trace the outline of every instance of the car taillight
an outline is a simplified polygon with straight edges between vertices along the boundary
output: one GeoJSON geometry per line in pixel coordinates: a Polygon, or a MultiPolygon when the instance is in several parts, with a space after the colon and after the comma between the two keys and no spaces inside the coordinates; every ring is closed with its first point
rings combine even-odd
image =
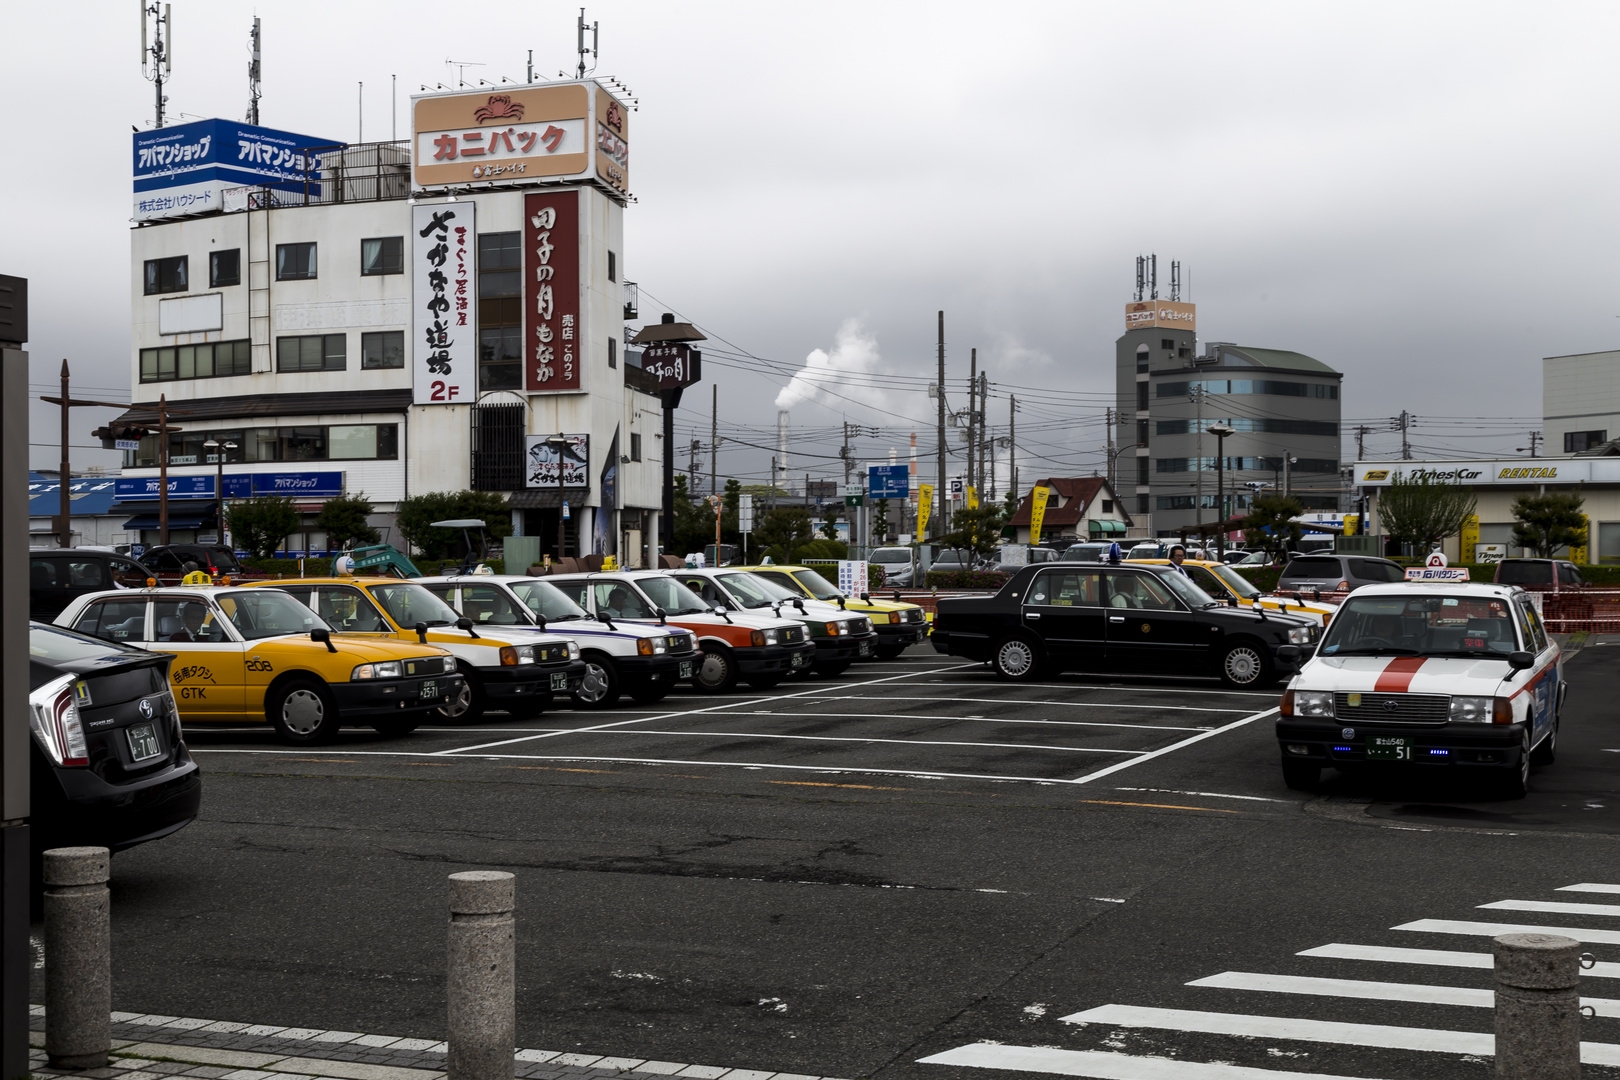
{"type": "Polygon", "coordinates": [[[1350,583],[1346,580],[1341,580],[1336,587],[1336,591],[1340,591],[1342,592],[1350,590],[1350,583]]]}
{"type": "Polygon", "coordinates": [[[88,762],[87,744],[75,700],[74,684],[76,679],[70,676],[47,684],[30,694],[30,725],[45,750],[56,764],[62,766],[86,766],[88,762]]]}
{"type": "Polygon", "coordinates": [[[1496,697],[1493,702],[1492,719],[1493,724],[1504,725],[1512,723],[1514,718],[1511,699],[1507,697],[1496,697]]]}

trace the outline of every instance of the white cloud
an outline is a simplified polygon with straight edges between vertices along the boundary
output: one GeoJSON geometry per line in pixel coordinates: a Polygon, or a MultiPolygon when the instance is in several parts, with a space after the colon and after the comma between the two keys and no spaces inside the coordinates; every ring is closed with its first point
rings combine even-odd
{"type": "MultiPolygon", "coordinates": [[[[775,404],[778,409],[785,409],[804,402],[813,401],[834,406],[847,403],[837,398],[829,398],[821,391],[837,387],[853,375],[868,375],[876,372],[881,360],[876,338],[866,332],[861,319],[851,317],[845,320],[838,330],[832,350],[814,349],[806,356],[805,365],[776,397],[775,404]]],[[[858,395],[841,391],[844,397],[855,396],[876,408],[882,408],[883,392],[860,385],[858,395]]]]}

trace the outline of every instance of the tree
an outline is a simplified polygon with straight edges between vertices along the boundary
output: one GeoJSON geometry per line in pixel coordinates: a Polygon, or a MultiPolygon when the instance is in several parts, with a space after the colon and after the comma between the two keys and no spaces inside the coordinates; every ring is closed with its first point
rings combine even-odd
{"type": "Polygon", "coordinates": [[[272,558],[287,536],[299,528],[300,516],[291,499],[269,495],[262,495],[236,501],[230,507],[228,515],[229,527],[236,544],[259,558],[272,558]]]}
{"type": "Polygon", "coordinates": [[[1397,475],[1378,500],[1379,514],[1385,533],[1399,542],[1413,544],[1423,551],[1446,536],[1457,534],[1476,509],[1477,498],[1473,490],[1456,483],[1435,481],[1424,475],[1416,478],[1397,475]]]}
{"type": "Polygon", "coordinates": [[[681,556],[688,552],[701,552],[714,542],[714,518],[713,507],[700,499],[694,499],[688,490],[688,475],[679,473],[674,477],[674,510],[675,518],[673,534],[665,544],[665,552],[681,556]]]}
{"type": "Polygon", "coordinates": [[[1281,562],[1287,551],[1297,547],[1303,535],[1303,527],[1294,519],[1305,511],[1302,504],[1296,497],[1272,494],[1255,497],[1251,502],[1249,514],[1238,523],[1250,543],[1258,543],[1268,554],[1273,562],[1281,562]]]}
{"type": "Polygon", "coordinates": [[[328,550],[346,550],[360,544],[377,544],[380,540],[380,533],[366,522],[375,508],[362,492],[328,499],[316,519],[315,526],[326,533],[328,550]]]}
{"type": "Polygon", "coordinates": [[[1517,521],[1512,532],[1515,545],[1534,550],[1540,558],[1551,558],[1559,548],[1581,547],[1587,545],[1587,530],[1584,516],[1581,512],[1584,500],[1579,494],[1570,492],[1518,496],[1512,505],[1512,512],[1517,521]]]}
{"type": "Polygon", "coordinates": [[[993,551],[999,538],[1003,520],[1001,508],[989,503],[981,503],[978,507],[959,507],[952,518],[952,529],[943,539],[945,546],[975,559],[987,556],[993,551]]]}
{"type": "Polygon", "coordinates": [[[890,525],[888,516],[890,507],[888,498],[878,498],[873,503],[872,528],[876,543],[886,543],[890,532],[890,525]]]}
{"type": "Polygon", "coordinates": [[[820,531],[823,537],[829,540],[838,540],[838,534],[837,526],[841,508],[837,503],[830,503],[825,507],[823,524],[820,531]]]}
{"type": "Polygon", "coordinates": [[[801,508],[784,508],[771,509],[762,515],[756,514],[755,540],[764,551],[777,561],[791,562],[797,549],[811,540],[812,536],[811,524],[808,512],[801,508]]]}
{"type": "Polygon", "coordinates": [[[412,548],[428,559],[441,559],[453,554],[464,554],[461,531],[457,529],[433,528],[430,523],[441,520],[478,519],[485,521],[485,528],[491,538],[501,539],[511,534],[510,510],[503,495],[496,492],[463,490],[458,492],[430,492],[404,499],[398,504],[396,523],[402,536],[412,548]]]}
{"type": "Polygon", "coordinates": [[[739,525],[740,499],[742,488],[741,482],[733,478],[727,480],[722,493],[723,506],[722,521],[722,534],[724,542],[741,544],[741,535],[739,525]]]}

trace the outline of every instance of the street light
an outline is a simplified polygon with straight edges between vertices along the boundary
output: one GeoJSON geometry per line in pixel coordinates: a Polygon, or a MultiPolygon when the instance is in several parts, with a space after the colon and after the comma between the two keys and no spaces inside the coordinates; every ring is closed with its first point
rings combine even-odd
{"type": "Polygon", "coordinates": [[[566,521],[564,515],[564,452],[571,444],[569,439],[560,433],[545,439],[545,445],[553,449],[558,471],[558,523],[557,558],[559,565],[565,554],[565,531],[566,521]]]}
{"type": "Polygon", "coordinates": [[[238,444],[228,441],[223,443],[211,438],[204,442],[204,447],[214,450],[217,465],[216,484],[218,541],[223,547],[226,542],[225,492],[223,485],[223,464],[227,452],[238,448],[238,444]]]}
{"type": "Polygon", "coordinates": [[[1215,423],[1204,430],[1217,437],[1217,517],[1220,530],[1217,534],[1217,558],[1224,562],[1224,544],[1226,533],[1226,518],[1224,502],[1224,438],[1235,433],[1235,428],[1227,424],[1215,423]]]}

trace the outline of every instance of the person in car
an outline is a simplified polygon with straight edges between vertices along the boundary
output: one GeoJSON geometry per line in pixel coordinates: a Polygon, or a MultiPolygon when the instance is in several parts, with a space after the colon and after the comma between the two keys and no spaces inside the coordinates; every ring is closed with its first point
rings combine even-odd
{"type": "Polygon", "coordinates": [[[615,587],[610,592],[607,605],[609,614],[614,617],[627,618],[626,610],[631,604],[629,592],[621,587],[615,587]]]}

